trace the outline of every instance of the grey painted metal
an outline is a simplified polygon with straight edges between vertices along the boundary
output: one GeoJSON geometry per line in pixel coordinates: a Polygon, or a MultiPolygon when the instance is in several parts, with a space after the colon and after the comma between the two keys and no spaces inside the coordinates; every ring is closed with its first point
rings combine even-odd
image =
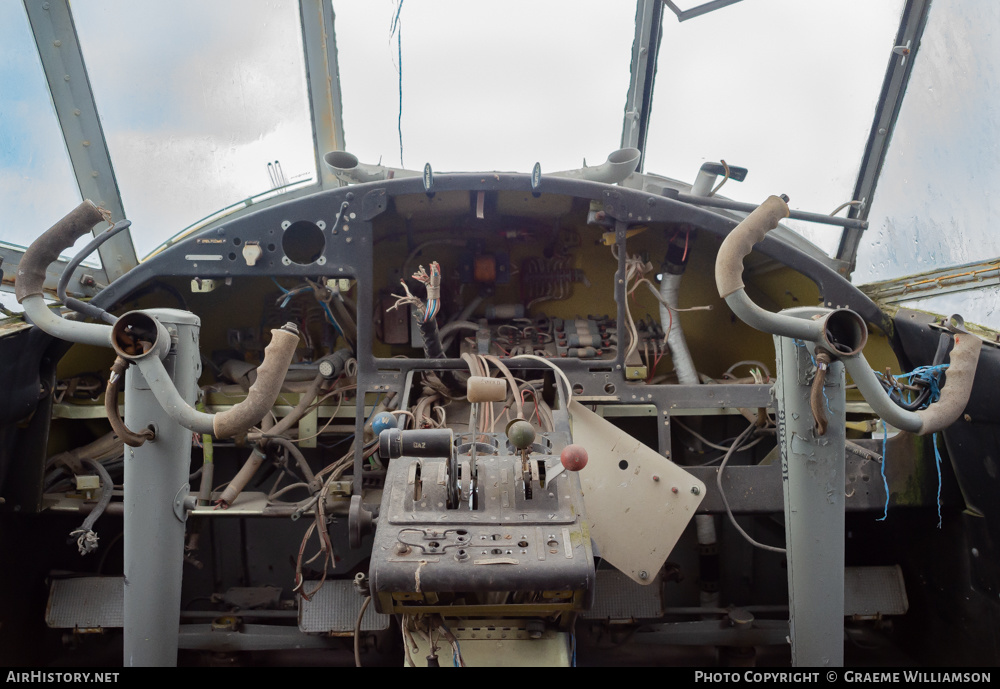
{"type": "MultiPolygon", "coordinates": [[[[759,204],[739,202],[719,197],[707,197],[679,192],[675,194],[667,194],[672,198],[695,205],[750,213],[757,208],[759,204]]],[[[795,220],[799,220],[864,230],[868,225],[866,220],[854,218],[847,218],[802,211],[791,210],[788,218],[795,220]]]]}
{"type": "Polygon", "coordinates": [[[41,295],[34,294],[23,299],[22,303],[27,319],[48,334],[59,339],[102,347],[111,347],[111,326],[102,324],[95,324],[68,320],[51,311],[41,295]]]}
{"type": "Polygon", "coordinates": [[[809,347],[797,344],[791,339],[776,336],[778,425],[785,504],[785,522],[788,571],[792,660],[794,666],[843,666],[845,531],[845,376],[843,364],[834,360],[827,372],[824,392],[828,403],[827,413],[829,424],[825,435],[817,436],[814,431],[814,419],[810,407],[811,384],[815,372],[809,347]]]}
{"type": "Polygon", "coordinates": [[[742,0],[714,0],[692,8],[687,10],[681,10],[675,3],[668,0],[663,0],[664,4],[668,6],[674,13],[677,17],[679,23],[737,3],[742,0]]]}
{"type": "MultiPolygon", "coordinates": [[[[188,482],[191,454],[191,432],[173,421],[164,411],[138,369],[133,366],[126,371],[125,422],[130,429],[141,429],[153,424],[157,437],[138,448],[127,448],[124,470],[124,531],[125,621],[123,662],[125,666],[176,666],[184,547],[185,525],[175,514],[175,499],[188,482]]],[[[198,339],[200,320],[191,313],[169,309],[156,309],[148,312],[167,327],[174,345],[166,360],[166,365],[181,396],[193,406],[196,396],[200,362],[198,339]]]]}
{"type": "Polygon", "coordinates": [[[214,430],[214,414],[197,411],[192,404],[186,400],[186,395],[174,387],[171,375],[163,361],[156,357],[150,356],[142,359],[137,362],[138,367],[165,413],[176,423],[183,427],[195,432],[205,434],[212,434],[214,430]]]}
{"type": "Polygon", "coordinates": [[[784,313],[775,313],[766,311],[755,304],[746,293],[745,289],[740,289],[725,297],[726,303],[733,312],[737,316],[745,323],[758,330],[787,337],[810,341],[821,340],[824,336],[824,325],[822,321],[790,316],[784,313]]]}
{"type": "Polygon", "coordinates": [[[848,369],[857,387],[874,412],[884,421],[901,430],[915,433],[919,433],[923,426],[923,420],[916,412],[908,411],[897,405],[890,399],[863,354],[854,359],[845,360],[848,369]]]}
{"type": "Polygon", "coordinates": [[[344,136],[341,93],[333,7],[331,2],[322,0],[300,0],[301,26],[315,147],[315,164],[323,188],[341,186],[336,175],[323,161],[323,156],[330,151],[344,150],[344,136]]]}
{"type": "MultiPolygon", "coordinates": [[[[353,580],[326,581],[320,590],[308,600],[299,597],[299,608],[297,613],[299,630],[305,633],[339,634],[352,633],[364,600],[355,589],[353,580]]],[[[389,627],[391,618],[376,611],[373,605],[369,605],[361,622],[361,631],[382,631],[389,627]]]]}
{"type": "MultiPolygon", "coordinates": [[[[92,297],[98,292],[100,287],[108,283],[108,278],[103,268],[83,265],[74,270],[67,293],[74,297],[92,297]]],[[[17,268],[26,248],[0,243],[0,258],[4,280],[1,289],[5,291],[13,292],[13,284],[14,278],[17,273],[17,268]]],[[[64,259],[60,259],[47,268],[43,290],[54,295],[56,291],[57,284],[68,262],[64,259]]]]}
{"type": "MultiPolygon", "coordinates": [[[[632,50],[629,87],[625,104],[623,129],[620,148],[636,148],[644,152],[651,109],[657,59],[662,29],[662,0],[638,0],[636,13],[635,34],[632,50]]],[[[642,172],[644,165],[644,153],[637,167],[637,172],[642,172]]]]}
{"type": "MultiPolygon", "coordinates": [[[[108,147],[101,125],[68,0],[47,0],[43,2],[23,0],[60,126],[63,133],[73,170],[83,197],[110,211],[114,221],[125,219],[125,214],[108,147]]],[[[130,233],[126,230],[98,249],[108,280],[114,280],[138,264],[130,233]]],[[[95,235],[104,229],[95,229],[95,235]]]]}
{"type": "MultiPolygon", "coordinates": [[[[723,476],[723,487],[732,512],[738,514],[782,513],[784,509],[784,502],[781,467],[777,461],[773,463],[742,466],[728,465],[723,476]]],[[[846,472],[850,479],[845,479],[846,510],[851,512],[870,511],[881,511],[885,502],[885,495],[878,462],[864,459],[848,450],[845,455],[846,472]]],[[[697,509],[697,514],[721,514],[725,512],[724,504],[715,486],[716,467],[692,467],[684,466],[685,470],[706,484],[706,496],[697,509]]],[[[879,455],[881,451],[881,440],[872,454],[879,455]]],[[[935,504],[932,500],[926,500],[920,504],[927,506],[935,504]]]]}
{"type": "Polygon", "coordinates": [[[45,622],[50,628],[65,629],[82,628],[99,628],[108,629],[121,627],[123,623],[123,589],[124,583],[122,577],[78,577],[53,580],[45,613],[45,622]]]}
{"type": "MultiPolygon", "coordinates": [[[[852,199],[862,201],[862,206],[850,208],[849,217],[864,220],[868,218],[874,193],[898,116],[927,21],[930,0],[906,0],[894,46],[905,46],[907,54],[890,53],[889,60],[873,122],[866,145],[852,199]]],[[[846,226],[836,257],[847,264],[844,274],[849,277],[856,265],[857,252],[865,227],[846,226]]]]}

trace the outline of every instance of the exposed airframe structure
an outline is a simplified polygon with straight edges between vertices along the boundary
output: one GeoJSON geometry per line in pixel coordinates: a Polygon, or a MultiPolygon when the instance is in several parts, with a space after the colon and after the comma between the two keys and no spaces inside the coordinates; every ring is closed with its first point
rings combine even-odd
{"type": "Polygon", "coordinates": [[[0,322],[5,397],[0,406],[0,532],[5,591],[0,639],[4,662],[22,664],[455,664],[992,664],[999,653],[997,415],[991,396],[999,366],[994,333],[885,301],[929,281],[949,287],[994,276],[988,263],[858,289],[849,281],[931,7],[927,0],[906,1],[847,217],[790,211],[785,197],[748,205],[713,195],[717,182],[745,178],[747,170],[723,163],[705,163],[692,184],[643,172],[663,15],[685,21],[734,3],[722,0],[683,11],[671,2],[639,0],[621,147],[600,165],[565,171],[443,173],[367,164],[344,150],[333,8],[321,1],[299,0],[318,181],[231,207],[177,236],[139,263],[67,2],[24,3],[84,203],[25,250],[3,245],[4,279],[27,313],[0,322]],[[829,257],[782,224],[788,218],[844,228],[836,255],[829,257]],[[100,267],[58,257],[79,238],[91,235],[100,267]]]}

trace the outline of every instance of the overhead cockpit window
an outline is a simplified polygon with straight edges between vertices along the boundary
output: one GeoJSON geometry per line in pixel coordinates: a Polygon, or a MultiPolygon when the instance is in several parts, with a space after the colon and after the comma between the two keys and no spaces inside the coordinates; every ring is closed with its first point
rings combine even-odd
{"type": "Polygon", "coordinates": [[[316,169],[297,2],[185,1],[159,5],[83,0],[73,3],[73,14],[127,215],[133,221],[132,236],[140,257],[188,226],[250,197],[315,183],[316,169]]]}
{"type": "MultiPolygon", "coordinates": [[[[878,96],[899,23],[902,1],[872,2],[857,0],[834,3],[804,2],[796,0],[757,0],[743,2],[679,23],[671,13],[665,11],[644,170],[692,183],[702,163],[724,161],[749,170],[743,183],[728,182],[718,194],[741,201],[759,203],[770,194],[787,193],[794,209],[827,214],[851,198],[878,96]]],[[[794,222],[787,224],[833,256],[841,235],[839,228],[794,222]]]]}
{"type": "Polygon", "coordinates": [[[494,170],[529,172],[538,161],[544,173],[579,168],[584,158],[596,165],[619,147],[634,28],[635,7],[620,3],[571,1],[470,3],[460,1],[404,4],[395,23],[399,3],[334,0],[342,94],[346,148],[363,162],[420,170],[428,161],[435,171],[494,170]]]}
{"type": "Polygon", "coordinates": [[[0,232],[0,242],[25,247],[42,232],[62,217],[68,209],[80,204],[81,198],[51,99],[23,6],[17,2],[2,2],[0,6],[0,143],[0,206],[4,214],[3,228],[0,232]]]}

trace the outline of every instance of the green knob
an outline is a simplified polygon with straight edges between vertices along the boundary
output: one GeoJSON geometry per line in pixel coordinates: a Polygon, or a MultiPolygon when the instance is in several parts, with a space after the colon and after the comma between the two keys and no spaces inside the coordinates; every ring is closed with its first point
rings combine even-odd
{"type": "Polygon", "coordinates": [[[512,446],[519,450],[524,450],[530,447],[535,439],[535,431],[533,427],[529,422],[522,420],[515,420],[506,429],[507,436],[512,446]]]}

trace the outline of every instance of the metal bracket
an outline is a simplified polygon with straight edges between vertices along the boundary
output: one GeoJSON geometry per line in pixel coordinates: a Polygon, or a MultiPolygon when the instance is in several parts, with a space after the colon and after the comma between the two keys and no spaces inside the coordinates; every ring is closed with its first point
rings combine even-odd
{"type": "Polygon", "coordinates": [[[194,497],[190,495],[190,483],[185,483],[178,491],[173,500],[173,507],[174,513],[178,520],[186,523],[189,510],[193,509],[194,503],[188,499],[194,497]]]}

